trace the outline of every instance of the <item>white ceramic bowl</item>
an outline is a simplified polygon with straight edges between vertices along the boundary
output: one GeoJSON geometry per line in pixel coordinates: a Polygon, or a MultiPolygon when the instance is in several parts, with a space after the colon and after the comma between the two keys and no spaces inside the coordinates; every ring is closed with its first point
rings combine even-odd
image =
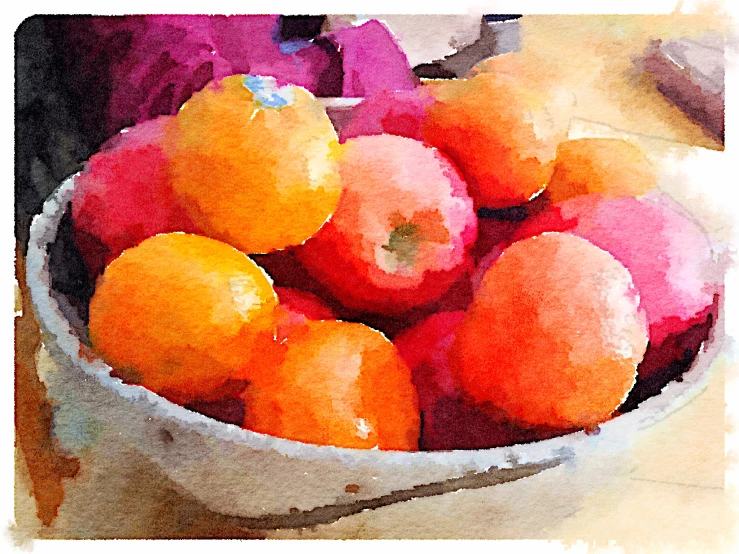
{"type": "Polygon", "coordinates": [[[250,527],[300,527],[333,520],[352,513],[416,497],[435,495],[464,488],[477,488],[519,479],[558,465],[591,451],[628,443],[624,437],[655,422],[687,403],[704,385],[722,336],[722,316],[716,322],[712,339],[705,343],[691,369],[683,375],[681,382],[670,382],[660,395],[647,399],[636,409],[602,425],[597,436],[581,432],[534,443],[481,450],[437,452],[395,452],[315,446],[256,433],[223,423],[178,406],[140,386],[129,385],[109,375],[111,368],[99,359],[88,359],[80,353],[81,342],[69,313],[66,298],[50,288],[49,247],[55,240],[60,221],[74,193],[74,183],[71,177],[50,197],[32,224],[27,259],[27,280],[36,317],[42,329],[42,340],[59,369],[43,377],[50,395],[60,406],[74,406],[70,412],[92,419],[126,441],[159,466],[173,480],[214,511],[236,517],[239,524],[250,527]]]}

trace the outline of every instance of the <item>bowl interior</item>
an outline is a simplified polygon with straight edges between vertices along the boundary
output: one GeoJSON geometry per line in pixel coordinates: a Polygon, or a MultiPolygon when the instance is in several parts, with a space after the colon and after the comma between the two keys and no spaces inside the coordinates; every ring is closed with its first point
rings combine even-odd
{"type": "MultiPolygon", "coordinates": [[[[43,330],[58,346],[61,351],[87,372],[99,379],[101,384],[122,396],[145,397],[151,405],[161,407],[166,416],[196,427],[202,432],[204,421],[208,424],[205,432],[222,436],[225,440],[246,442],[261,448],[277,448],[297,457],[333,455],[363,458],[379,463],[410,456],[418,461],[425,456],[440,459],[447,456],[451,464],[460,455],[467,459],[479,459],[483,466],[510,464],[511,456],[516,460],[551,460],[555,453],[586,438],[584,431],[554,433],[542,440],[529,439],[524,435],[515,443],[461,451],[416,452],[412,453],[367,451],[308,445],[255,433],[235,427],[240,422],[237,408],[205,406],[178,406],[138,386],[124,384],[110,367],[98,360],[89,365],[80,355],[80,347],[90,346],[86,327],[89,301],[94,292],[94,282],[75,243],[72,231],[71,204],[73,200],[74,180],[70,177],[47,202],[43,212],[33,222],[27,258],[28,280],[35,311],[43,330]]],[[[649,380],[639,380],[616,418],[602,425],[600,429],[638,428],[656,421],[685,403],[702,388],[713,357],[719,346],[722,326],[711,313],[705,320],[676,339],[682,355],[668,362],[649,380]]]]}

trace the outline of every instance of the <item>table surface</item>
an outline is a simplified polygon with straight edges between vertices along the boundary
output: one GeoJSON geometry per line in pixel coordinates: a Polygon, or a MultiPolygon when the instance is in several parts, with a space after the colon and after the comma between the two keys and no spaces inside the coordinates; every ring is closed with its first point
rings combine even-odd
{"type": "MultiPolygon", "coordinates": [[[[336,522],[307,529],[266,531],[237,529],[178,488],[149,461],[133,450],[109,461],[104,451],[84,450],[76,454],[77,462],[66,462],[41,439],[27,448],[16,448],[16,541],[21,542],[35,538],[150,538],[162,537],[317,538],[441,538],[617,540],[620,545],[697,545],[720,551],[734,520],[724,488],[724,376],[737,366],[726,350],[715,359],[706,389],[679,411],[636,436],[629,448],[619,452],[598,452],[516,482],[408,501],[346,517],[336,522]],[[37,503],[30,491],[32,486],[42,492],[37,503]],[[74,478],[60,476],[78,465],[74,478]],[[53,518],[54,504],[59,504],[57,516],[53,518]]],[[[532,47],[558,61],[570,56],[576,66],[592,68],[590,78],[575,70],[562,70],[561,83],[577,93],[578,109],[570,123],[570,136],[630,134],[637,137],[657,156],[669,151],[720,147],[655,91],[646,95],[649,103],[624,107],[624,95],[636,85],[622,70],[632,51],[642,45],[647,28],[655,29],[664,36],[685,34],[691,27],[682,21],[661,27],[653,21],[561,18],[554,17],[524,18],[521,22],[522,48],[532,47]],[[546,51],[555,31],[572,35],[546,51]],[[626,33],[621,43],[613,39],[626,33]],[[582,49],[583,39],[591,46],[582,49]]],[[[23,316],[17,320],[17,393],[28,401],[17,414],[20,425],[29,414],[49,417],[43,391],[34,375],[53,364],[43,347],[34,354],[38,331],[22,292],[18,299],[23,316]]]]}

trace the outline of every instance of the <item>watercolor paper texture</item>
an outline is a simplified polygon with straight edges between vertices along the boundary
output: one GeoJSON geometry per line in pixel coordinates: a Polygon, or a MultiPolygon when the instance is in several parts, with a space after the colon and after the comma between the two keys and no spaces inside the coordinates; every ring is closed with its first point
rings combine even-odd
{"type": "MultiPolygon", "coordinates": [[[[737,365],[724,324],[733,232],[726,209],[704,194],[700,168],[725,163],[725,64],[730,21],[718,12],[667,15],[446,15],[34,16],[16,31],[16,135],[15,542],[57,538],[392,538],[580,540],[648,549],[728,549],[735,517],[724,487],[724,379],[737,365]]],[[[711,185],[727,191],[734,176],[727,173],[711,185]]]]}

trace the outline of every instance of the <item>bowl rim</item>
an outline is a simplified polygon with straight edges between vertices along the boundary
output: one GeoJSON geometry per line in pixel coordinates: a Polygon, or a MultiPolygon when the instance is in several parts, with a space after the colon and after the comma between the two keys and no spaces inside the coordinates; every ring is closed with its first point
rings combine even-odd
{"type": "Polygon", "coordinates": [[[375,466],[428,464],[472,468],[483,471],[518,467],[572,458],[578,449],[591,447],[604,440],[651,426],[686,405],[705,388],[716,357],[724,345],[723,310],[719,305],[719,314],[708,338],[701,347],[689,370],[682,375],[682,381],[670,381],[660,393],[644,401],[635,409],[602,424],[596,433],[576,432],[545,440],[485,449],[405,452],[373,449],[367,450],[309,444],[255,432],[199,414],[174,403],[139,385],[130,385],[110,375],[111,367],[98,358],[89,359],[81,354],[81,344],[51,293],[48,246],[56,239],[58,225],[73,196],[77,173],[66,179],[47,199],[42,210],[32,221],[26,259],[26,278],[33,310],[52,358],[61,354],[87,377],[92,377],[103,387],[131,403],[143,405],[145,410],[161,419],[174,421],[180,428],[257,450],[272,450],[289,457],[309,461],[335,460],[348,466],[375,466]]]}

